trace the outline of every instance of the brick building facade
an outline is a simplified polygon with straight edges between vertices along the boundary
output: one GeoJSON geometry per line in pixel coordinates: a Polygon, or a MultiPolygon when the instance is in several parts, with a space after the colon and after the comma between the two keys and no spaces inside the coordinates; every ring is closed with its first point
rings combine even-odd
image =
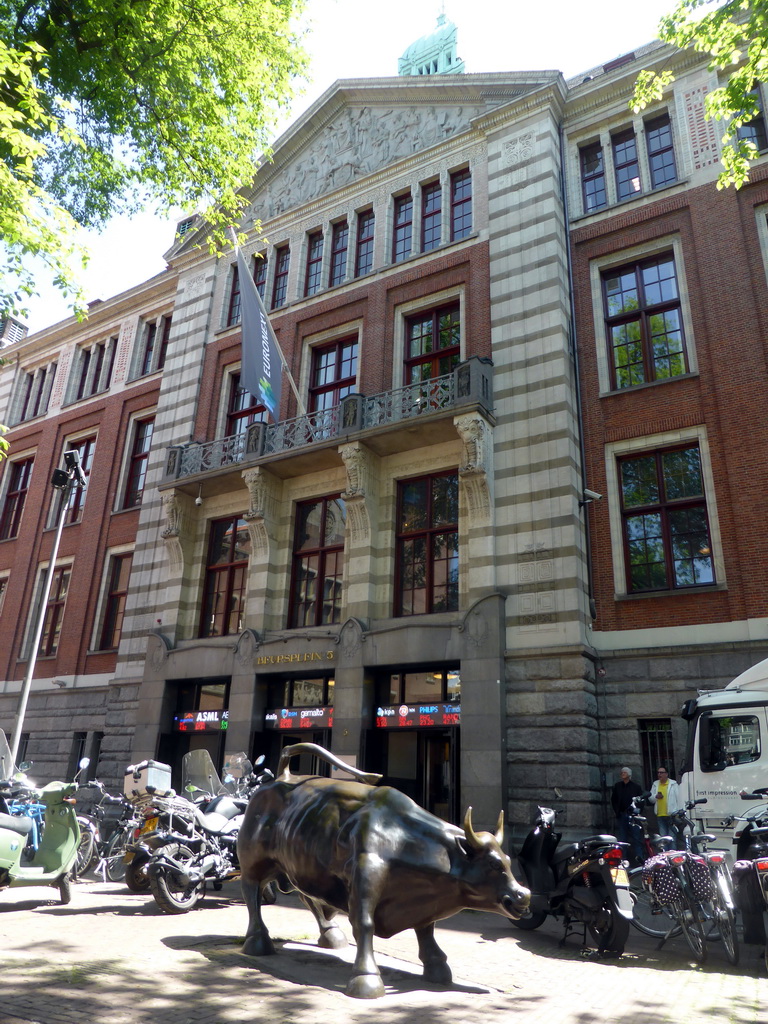
{"type": "MultiPolygon", "coordinates": [[[[722,683],[768,652],[768,626],[759,586],[767,569],[753,528],[762,504],[768,178],[762,158],[741,192],[716,190],[718,140],[702,120],[703,96],[714,83],[697,58],[655,45],[568,82],[554,72],[407,77],[337,82],[275,143],[273,160],[258,167],[242,227],[249,238],[244,250],[302,401],[285,384],[278,424],[240,386],[240,290],[232,254],[215,261],[199,245],[204,229],[194,224],[168,253],[168,274],[97,308],[86,327],[68,323],[19,343],[18,352],[50,352],[66,337],[79,347],[112,308],[142,327],[172,315],[161,369],[125,342],[134,370],[89,408],[113,451],[131,451],[130,418],[152,407],[154,420],[140,511],[119,511],[120,469],[107,473],[84,504],[94,526],[83,580],[73,575],[62,626],[82,624],[82,640],[40,667],[31,703],[30,757],[62,761],[67,728],[81,733],[77,694],[92,694],[94,731],[104,731],[99,774],[118,779],[125,761],[156,756],[177,766],[189,745],[267,754],[274,762],[281,744],[306,736],[375,771],[437,812],[455,819],[469,802],[486,827],[504,807],[515,831],[524,830],[536,803],[556,786],[566,794],[565,826],[590,829],[607,823],[606,792],[622,763],[646,775],[661,756],[679,772],[684,735],[677,715],[683,694],[722,683]],[[104,573],[125,545],[132,557],[118,652],[89,654],[109,590],[104,573]],[[627,112],[632,85],[640,68],[671,59],[680,73],[663,102],[640,116],[627,112]],[[52,673],[73,685],[50,692],[52,673]],[[148,302],[151,287],[163,292],[159,307],[148,302]],[[67,708],[70,724],[50,718],[67,708]]],[[[14,428],[0,501],[7,495],[12,467],[50,433],[67,436],[67,403],[14,428]]],[[[41,525],[25,511],[19,536],[0,544],[0,561],[42,564],[41,525]]],[[[6,665],[0,724],[9,725],[20,677],[17,659],[6,665]]],[[[23,630],[29,600],[22,588],[1,614],[23,630]]],[[[5,368],[0,386],[8,409],[25,379],[5,368]]],[[[34,463],[38,500],[48,484],[34,463]]]]}

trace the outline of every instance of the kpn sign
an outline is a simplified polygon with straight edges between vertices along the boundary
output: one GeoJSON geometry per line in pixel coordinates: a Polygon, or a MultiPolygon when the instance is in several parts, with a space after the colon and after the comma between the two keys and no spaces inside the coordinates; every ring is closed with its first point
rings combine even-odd
{"type": "Polygon", "coordinates": [[[192,732],[205,733],[222,731],[228,729],[229,714],[228,710],[219,709],[215,710],[201,710],[184,712],[174,717],[174,727],[176,731],[188,733],[192,732]]]}

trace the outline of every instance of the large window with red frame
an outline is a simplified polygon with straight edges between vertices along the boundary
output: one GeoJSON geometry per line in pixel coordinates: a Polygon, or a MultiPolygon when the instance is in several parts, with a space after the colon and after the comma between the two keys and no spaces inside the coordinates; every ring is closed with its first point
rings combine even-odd
{"type": "Polygon", "coordinates": [[[674,151],[672,130],[669,115],[665,113],[645,123],[646,141],[652,188],[658,188],[677,181],[677,175],[674,151]]]}
{"type": "Polygon", "coordinates": [[[237,265],[233,265],[231,273],[229,301],[228,306],[226,322],[226,326],[232,326],[240,322],[241,314],[241,286],[239,278],[239,271],[237,265]]]}
{"type": "Polygon", "coordinates": [[[324,239],[323,232],[311,232],[308,237],[307,258],[304,295],[309,296],[313,295],[320,290],[321,284],[324,239]]]}
{"type": "Polygon", "coordinates": [[[344,220],[333,225],[331,239],[331,249],[329,273],[329,288],[344,283],[347,267],[347,254],[349,234],[348,222],[344,220]]]}
{"type": "Polygon", "coordinates": [[[31,479],[34,457],[25,459],[20,459],[10,463],[6,470],[10,475],[3,508],[2,517],[0,517],[0,541],[17,537],[31,479]]]}
{"type": "Polygon", "coordinates": [[[62,566],[54,569],[50,592],[45,610],[43,626],[38,655],[45,657],[56,655],[59,645],[67,595],[71,576],[71,566],[62,566]]]}
{"type": "Polygon", "coordinates": [[[273,281],[272,296],[272,308],[276,309],[285,305],[287,300],[287,289],[290,264],[290,250],[288,246],[281,246],[276,249],[275,254],[275,272],[273,281]]]}
{"type": "Polygon", "coordinates": [[[468,236],[472,230],[472,180],[469,168],[451,174],[450,178],[451,200],[451,240],[456,241],[468,236]]]}
{"type": "Polygon", "coordinates": [[[442,215],[442,190],[439,182],[432,182],[422,187],[421,249],[425,252],[437,248],[441,243],[442,215]]]}
{"type": "Polygon", "coordinates": [[[459,505],[458,476],[453,472],[401,482],[398,487],[395,615],[405,616],[458,610],[459,551],[458,546],[458,509],[459,505]]]}
{"type": "Polygon", "coordinates": [[[360,213],[357,220],[357,233],[355,263],[355,277],[364,276],[371,272],[373,264],[373,256],[375,215],[371,209],[360,213]]]}
{"type": "Polygon", "coordinates": [[[343,398],[355,389],[357,366],[358,343],[356,336],[339,340],[313,349],[310,391],[310,411],[329,409],[339,404],[343,398]]]}
{"type": "MultiPolygon", "coordinates": [[[[80,459],[80,467],[84,476],[89,477],[92,465],[96,441],[96,437],[92,436],[66,445],[68,451],[74,450],[78,452],[80,459]]],[[[71,489],[64,522],[68,524],[79,522],[82,517],[86,494],[86,489],[78,486],[71,489]]]]}
{"type": "Polygon", "coordinates": [[[119,645],[123,622],[132,562],[132,553],[125,553],[112,556],[110,561],[104,615],[99,644],[99,650],[116,650],[119,645]]]}
{"type": "Polygon", "coordinates": [[[238,633],[244,628],[244,618],[248,565],[251,546],[250,537],[245,519],[235,516],[211,522],[200,630],[200,637],[230,635],[238,633]]]}
{"type": "Polygon", "coordinates": [[[135,421],[133,428],[133,436],[123,503],[123,507],[130,508],[141,504],[146,477],[149,456],[152,440],[154,424],[154,417],[147,418],[135,421]]]}
{"type": "Polygon", "coordinates": [[[460,360],[461,335],[460,322],[460,305],[456,303],[406,318],[405,369],[405,384],[415,383],[450,373],[460,360]]]}
{"type": "Polygon", "coordinates": [[[673,254],[666,254],[603,273],[603,286],[606,323],[613,387],[619,389],[670,378],[686,373],[688,369],[680,296],[673,254]]]}
{"type": "Polygon", "coordinates": [[[636,138],[633,130],[629,129],[612,136],[612,142],[613,158],[617,197],[619,201],[629,198],[640,193],[641,187],[636,138]]]}
{"type": "Polygon", "coordinates": [[[679,447],[630,455],[619,459],[620,492],[627,574],[627,585],[629,593],[667,590],[715,584],[715,572],[699,446],[695,443],[679,447]]]}
{"type": "Polygon", "coordinates": [[[340,496],[336,495],[297,504],[293,559],[289,626],[296,627],[331,624],[340,622],[342,598],[346,507],[340,496]]]}
{"type": "Polygon", "coordinates": [[[588,213],[606,206],[607,200],[603,149],[599,141],[582,147],[579,151],[584,212],[588,213]]]}
{"type": "Polygon", "coordinates": [[[227,422],[226,432],[228,436],[242,434],[252,423],[266,421],[267,411],[264,405],[249,392],[240,385],[240,373],[230,374],[230,391],[228,403],[227,422]]]}
{"type": "Polygon", "coordinates": [[[392,261],[396,263],[404,260],[411,255],[412,247],[413,209],[412,195],[408,194],[396,197],[394,207],[394,224],[392,242],[392,261]]]}

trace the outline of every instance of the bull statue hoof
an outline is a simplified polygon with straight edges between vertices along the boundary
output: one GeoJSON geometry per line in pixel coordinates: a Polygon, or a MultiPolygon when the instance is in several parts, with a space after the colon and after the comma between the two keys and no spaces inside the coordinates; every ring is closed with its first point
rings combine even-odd
{"type": "Polygon", "coordinates": [[[363,999],[372,999],[379,998],[385,994],[385,988],[380,975],[365,974],[353,976],[348,984],[346,991],[347,996],[363,999]]]}
{"type": "Polygon", "coordinates": [[[452,984],[452,972],[446,961],[442,960],[424,965],[423,977],[425,981],[441,986],[450,987],[452,984]]]}
{"type": "Polygon", "coordinates": [[[262,937],[254,936],[247,936],[241,951],[244,955],[256,957],[260,956],[275,955],[276,951],[270,937],[267,935],[262,937]]]}
{"type": "Polygon", "coordinates": [[[348,940],[342,929],[334,925],[333,927],[323,930],[320,935],[318,941],[318,946],[330,949],[340,949],[348,946],[348,940]]]}

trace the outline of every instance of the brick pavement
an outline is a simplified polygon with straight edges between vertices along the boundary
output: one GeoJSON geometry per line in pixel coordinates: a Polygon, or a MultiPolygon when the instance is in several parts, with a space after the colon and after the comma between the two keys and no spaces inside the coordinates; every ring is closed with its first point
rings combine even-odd
{"type": "Polygon", "coordinates": [[[743,947],[740,967],[731,969],[717,943],[711,945],[707,965],[693,965],[682,937],[656,952],[653,941],[632,931],[626,954],[616,962],[584,955],[576,938],[559,948],[560,926],[550,920],[536,933],[521,933],[497,915],[465,912],[438,926],[438,939],[453,970],[454,984],[448,991],[422,982],[415,939],[410,931],[375,944],[387,994],[378,1001],[357,1001],[344,996],[353,951],[319,951],[312,916],[292,897],[281,896],[278,906],[264,908],[265,918],[279,952],[277,956],[253,960],[238,953],[248,918],[235,884],[207,897],[198,911],[173,917],[161,914],[151,897],[134,896],[115,883],[88,882],[76,886],[72,903],[64,908],[43,889],[0,892],[0,947],[3,951],[0,1024],[318,1024],[364,1024],[374,1012],[382,1024],[435,1024],[449,1014],[453,1024],[617,1024],[764,1024],[768,1002],[768,979],[755,947],[743,947]]]}

